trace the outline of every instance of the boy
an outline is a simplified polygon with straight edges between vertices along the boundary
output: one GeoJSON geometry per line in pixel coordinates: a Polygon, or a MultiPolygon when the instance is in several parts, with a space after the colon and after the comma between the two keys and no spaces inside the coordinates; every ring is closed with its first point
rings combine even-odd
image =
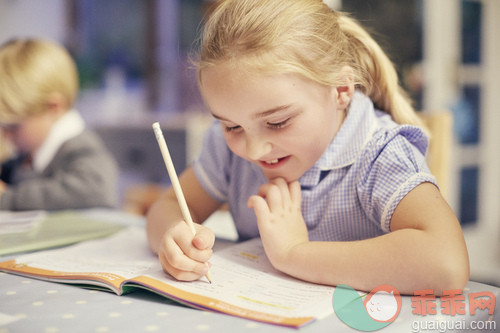
{"type": "Polygon", "coordinates": [[[16,151],[16,156],[2,164],[0,171],[0,210],[31,210],[35,209],[52,210],[115,206],[117,197],[116,188],[118,171],[116,163],[97,136],[86,128],[83,119],[73,107],[78,90],[78,75],[75,63],[67,51],[59,45],[49,41],[36,39],[14,39],[0,46],[0,130],[3,144],[10,139],[16,151]]]}

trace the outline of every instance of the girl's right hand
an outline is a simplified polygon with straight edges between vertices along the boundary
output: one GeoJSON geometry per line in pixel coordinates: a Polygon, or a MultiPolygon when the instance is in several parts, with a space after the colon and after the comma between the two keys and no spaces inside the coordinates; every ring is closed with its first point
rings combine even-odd
{"type": "Polygon", "coordinates": [[[178,280],[185,281],[194,281],[205,275],[208,271],[209,267],[208,261],[212,254],[212,249],[215,239],[214,233],[208,228],[195,223],[196,235],[193,235],[191,230],[187,224],[183,220],[166,231],[163,236],[159,247],[158,254],[163,270],[178,280]]]}

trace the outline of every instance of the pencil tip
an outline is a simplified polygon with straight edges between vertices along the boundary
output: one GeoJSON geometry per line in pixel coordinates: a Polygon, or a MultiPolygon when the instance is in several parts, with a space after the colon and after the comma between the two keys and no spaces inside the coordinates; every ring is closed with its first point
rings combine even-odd
{"type": "Polygon", "coordinates": [[[205,276],[207,280],[208,280],[210,284],[212,283],[212,279],[211,274],[209,268],[210,267],[208,263],[208,261],[206,264],[208,268],[208,270],[205,276]]]}

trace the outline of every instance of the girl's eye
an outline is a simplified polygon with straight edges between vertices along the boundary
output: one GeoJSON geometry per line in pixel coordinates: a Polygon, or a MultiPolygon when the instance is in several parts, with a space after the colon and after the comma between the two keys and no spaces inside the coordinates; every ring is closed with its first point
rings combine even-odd
{"type": "Polygon", "coordinates": [[[283,127],[288,124],[288,123],[291,118],[288,118],[284,120],[279,122],[268,122],[267,125],[270,128],[274,129],[278,129],[283,127]]]}
{"type": "Polygon", "coordinates": [[[228,132],[233,132],[241,128],[242,127],[238,125],[236,126],[225,126],[225,131],[228,132]]]}

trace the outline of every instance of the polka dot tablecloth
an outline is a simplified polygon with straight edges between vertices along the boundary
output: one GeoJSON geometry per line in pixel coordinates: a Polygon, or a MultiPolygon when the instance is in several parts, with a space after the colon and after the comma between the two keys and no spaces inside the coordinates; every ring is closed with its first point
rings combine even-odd
{"type": "MultiPolygon", "coordinates": [[[[0,333],[15,332],[43,332],[47,333],[66,332],[229,332],[293,332],[295,329],[261,323],[227,315],[189,308],[148,291],[139,290],[130,294],[119,296],[109,292],[85,289],[77,286],[47,282],[0,272],[0,333]]],[[[469,315],[443,316],[419,316],[412,314],[411,297],[403,297],[402,310],[395,322],[384,328],[382,332],[411,332],[414,321],[459,321],[464,323],[471,321],[496,321],[497,326],[500,316],[500,305],[496,305],[495,314],[490,316],[486,311],[479,311],[473,318],[469,315]]],[[[348,327],[333,314],[299,329],[300,332],[360,332],[348,327]]],[[[465,291],[490,291],[496,295],[497,303],[500,303],[500,289],[479,283],[470,282],[465,291]]]]}
{"type": "Polygon", "coordinates": [[[254,332],[277,331],[290,331],[290,329],[260,323],[221,314],[189,308],[147,291],[139,291],[123,296],[118,296],[109,292],[85,289],[79,287],[36,280],[4,273],[0,273],[0,332],[44,332],[48,333],[63,332],[221,332],[225,331],[236,332],[250,331],[254,332]]]}
{"type": "MultiPolygon", "coordinates": [[[[272,332],[295,332],[297,329],[262,323],[218,313],[199,310],[187,307],[146,290],[138,290],[122,296],[118,296],[110,292],[86,289],[81,287],[39,280],[0,272],[0,333],[16,333],[103,332],[117,332],[122,333],[135,332],[228,332],[233,333],[256,332],[261,333],[272,332]]],[[[465,299],[469,293],[487,292],[496,297],[495,310],[493,314],[488,314],[488,310],[479,310],[472,316],[467,305],[466,314],[451,316],[438,314],[430,316],[420,316],[412,313],[412,298],[408,296],[402,297],[401,311],[394,322],[380,331],[385,332],[415,332],[415,323],[431,322],[435,324],[441,322],[465,324],[495,322],[496,330],[482,330],[486,332],[500,332],[500,288],[470,281],[464,291],[465,299]]],[[[327,317],[300,328],[299,332],[361,332],[347,326],[333,313],[327,317]]],[[[97,212],[92,213],[131,225],[143,225],[144,221],[131,220],[122,214],[97,212]]],[[[0,261],[11,259],[16,256],[0,257],[0,261]]],[[[224,246],[219,241],[217,246],[224,246]]],[[[428,329],[424,332],[433,332],[428,329]]]]}

